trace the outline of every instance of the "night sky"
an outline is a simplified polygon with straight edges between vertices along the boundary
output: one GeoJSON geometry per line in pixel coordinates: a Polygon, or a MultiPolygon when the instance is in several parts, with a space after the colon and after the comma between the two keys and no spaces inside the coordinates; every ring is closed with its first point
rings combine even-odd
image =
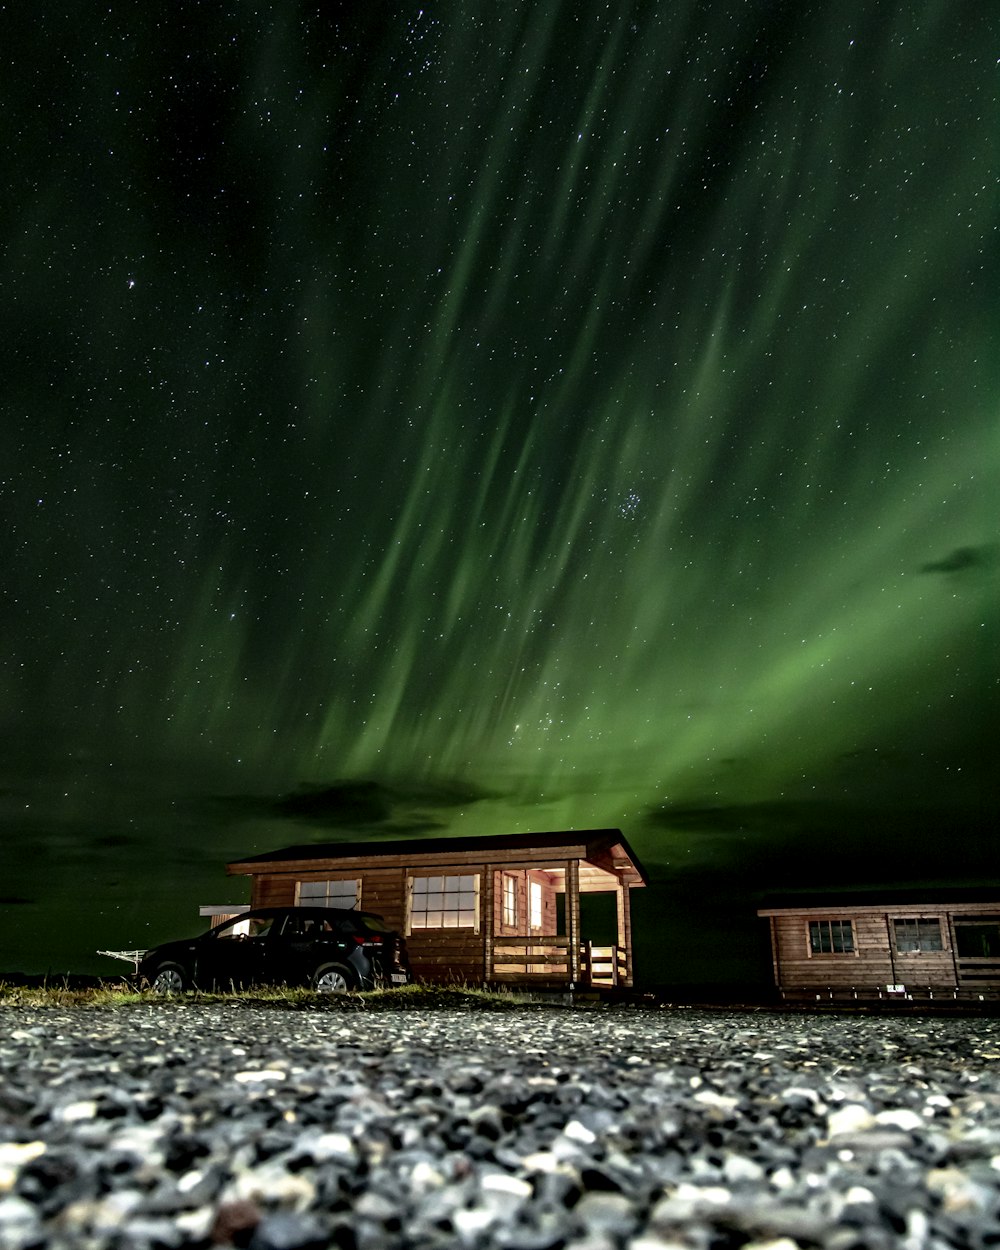
{"type": "Polygon", "coordinates": [[[122,971],[93,952],[198,932],[197,904],[246,901],[246,883],[224,878],[226,860],[302,841],[619,826],[653,878],[634,898],[638,975],[644,983],[751,978],[758,896],[771,888],[1000,882],[996,835],[1000,595],[1000,9],[979,0],[658,0],[479,0],[148,4],[81,0],[0,10],[4,150],[0,450],[0,971],[122,971]]]}

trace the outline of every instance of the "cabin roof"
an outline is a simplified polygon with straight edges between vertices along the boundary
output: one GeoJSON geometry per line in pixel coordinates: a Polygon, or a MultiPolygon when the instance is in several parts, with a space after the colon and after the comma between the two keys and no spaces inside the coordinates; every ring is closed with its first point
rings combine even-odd
{"type": "Polygon", "coordinates": [[[252,874],[263,865],[321,860],[377,859],[404,856],[415,862],[429,855],[482,853],[484,861],[488,863],[491,851],[565,850],[571,847],[583,846],[588,860],[617,849],[630,885],[648,885],[648,877],[621,831],[616,829],[589,829],[554,832],[352,841],[300,844],[267,852],[251,854],[227,864],[227,872],[231,875],[252,874]]]}
{"type": "Polygon", "coordinates": [[[990,886],[962,887],[935,886],[929,887],[899,887],[850,891],[826,890],[805,890],[766,896],[761,901],[757,915],[766,915],[782,911],[802,911],[835,908],[850,908],[879,911],[896,907],[937,907],[960,906],[978,903],[1000,905],[1000,884],[990,886]]]}

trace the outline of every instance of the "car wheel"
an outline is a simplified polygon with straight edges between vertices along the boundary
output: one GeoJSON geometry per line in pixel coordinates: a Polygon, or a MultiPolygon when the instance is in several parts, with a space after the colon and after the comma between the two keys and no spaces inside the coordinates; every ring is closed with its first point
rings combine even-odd
{"type": "Polygon", "coordinates": [[[318,992],[323,993],[342,994],[348,992],[352,987],[352,979],[346,968],[337,964],[326,964],[319,967],[312,976],[312,987],[318,992]]]}
{"type": "Polygon", "coordinates": [[[187,979],[183,970],[179,965],[171,963],[161,964],[149,982],[153,991],[167,994],[180,992],[187,988],[187,979]]]}

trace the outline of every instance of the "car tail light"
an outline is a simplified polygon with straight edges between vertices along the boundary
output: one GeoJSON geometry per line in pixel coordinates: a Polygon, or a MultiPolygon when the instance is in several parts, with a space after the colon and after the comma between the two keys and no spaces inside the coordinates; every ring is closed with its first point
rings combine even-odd
{"type": "Polygon", "coordinates": [[[366,935],[354,934],[353,939],[357,945],[381,945],[383,938],[379,935],[366,935]]]}

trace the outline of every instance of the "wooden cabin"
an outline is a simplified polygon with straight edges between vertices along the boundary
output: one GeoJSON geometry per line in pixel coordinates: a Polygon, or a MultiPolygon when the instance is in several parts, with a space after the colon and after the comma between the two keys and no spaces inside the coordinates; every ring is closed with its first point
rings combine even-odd
{"type": "Polygon", "coordinates": [[[783,998],[847,999],[980,999],[1000,997],[1000,887],[989,890],[901,891],[834,896],[802,895],[771,900],[756,913],[769,921],[775,983],[783,998]]]}
{"type": "Polygon", "coordinates": [[[528,984],[539,987],[631,986],[633,982],[630,890],[648,884],[644,871],[619,830],[606,829],[548,833],[297,845],[228,863],[227,874],[251,877],[251,906],[323,905],[361,909],[378,914],[405,935],[414,976],[421,980],[497,984],[528,984]],[[616,897],[617,943],[596,948],[581,930],[581,894],[607,893],[616,897]]]}

